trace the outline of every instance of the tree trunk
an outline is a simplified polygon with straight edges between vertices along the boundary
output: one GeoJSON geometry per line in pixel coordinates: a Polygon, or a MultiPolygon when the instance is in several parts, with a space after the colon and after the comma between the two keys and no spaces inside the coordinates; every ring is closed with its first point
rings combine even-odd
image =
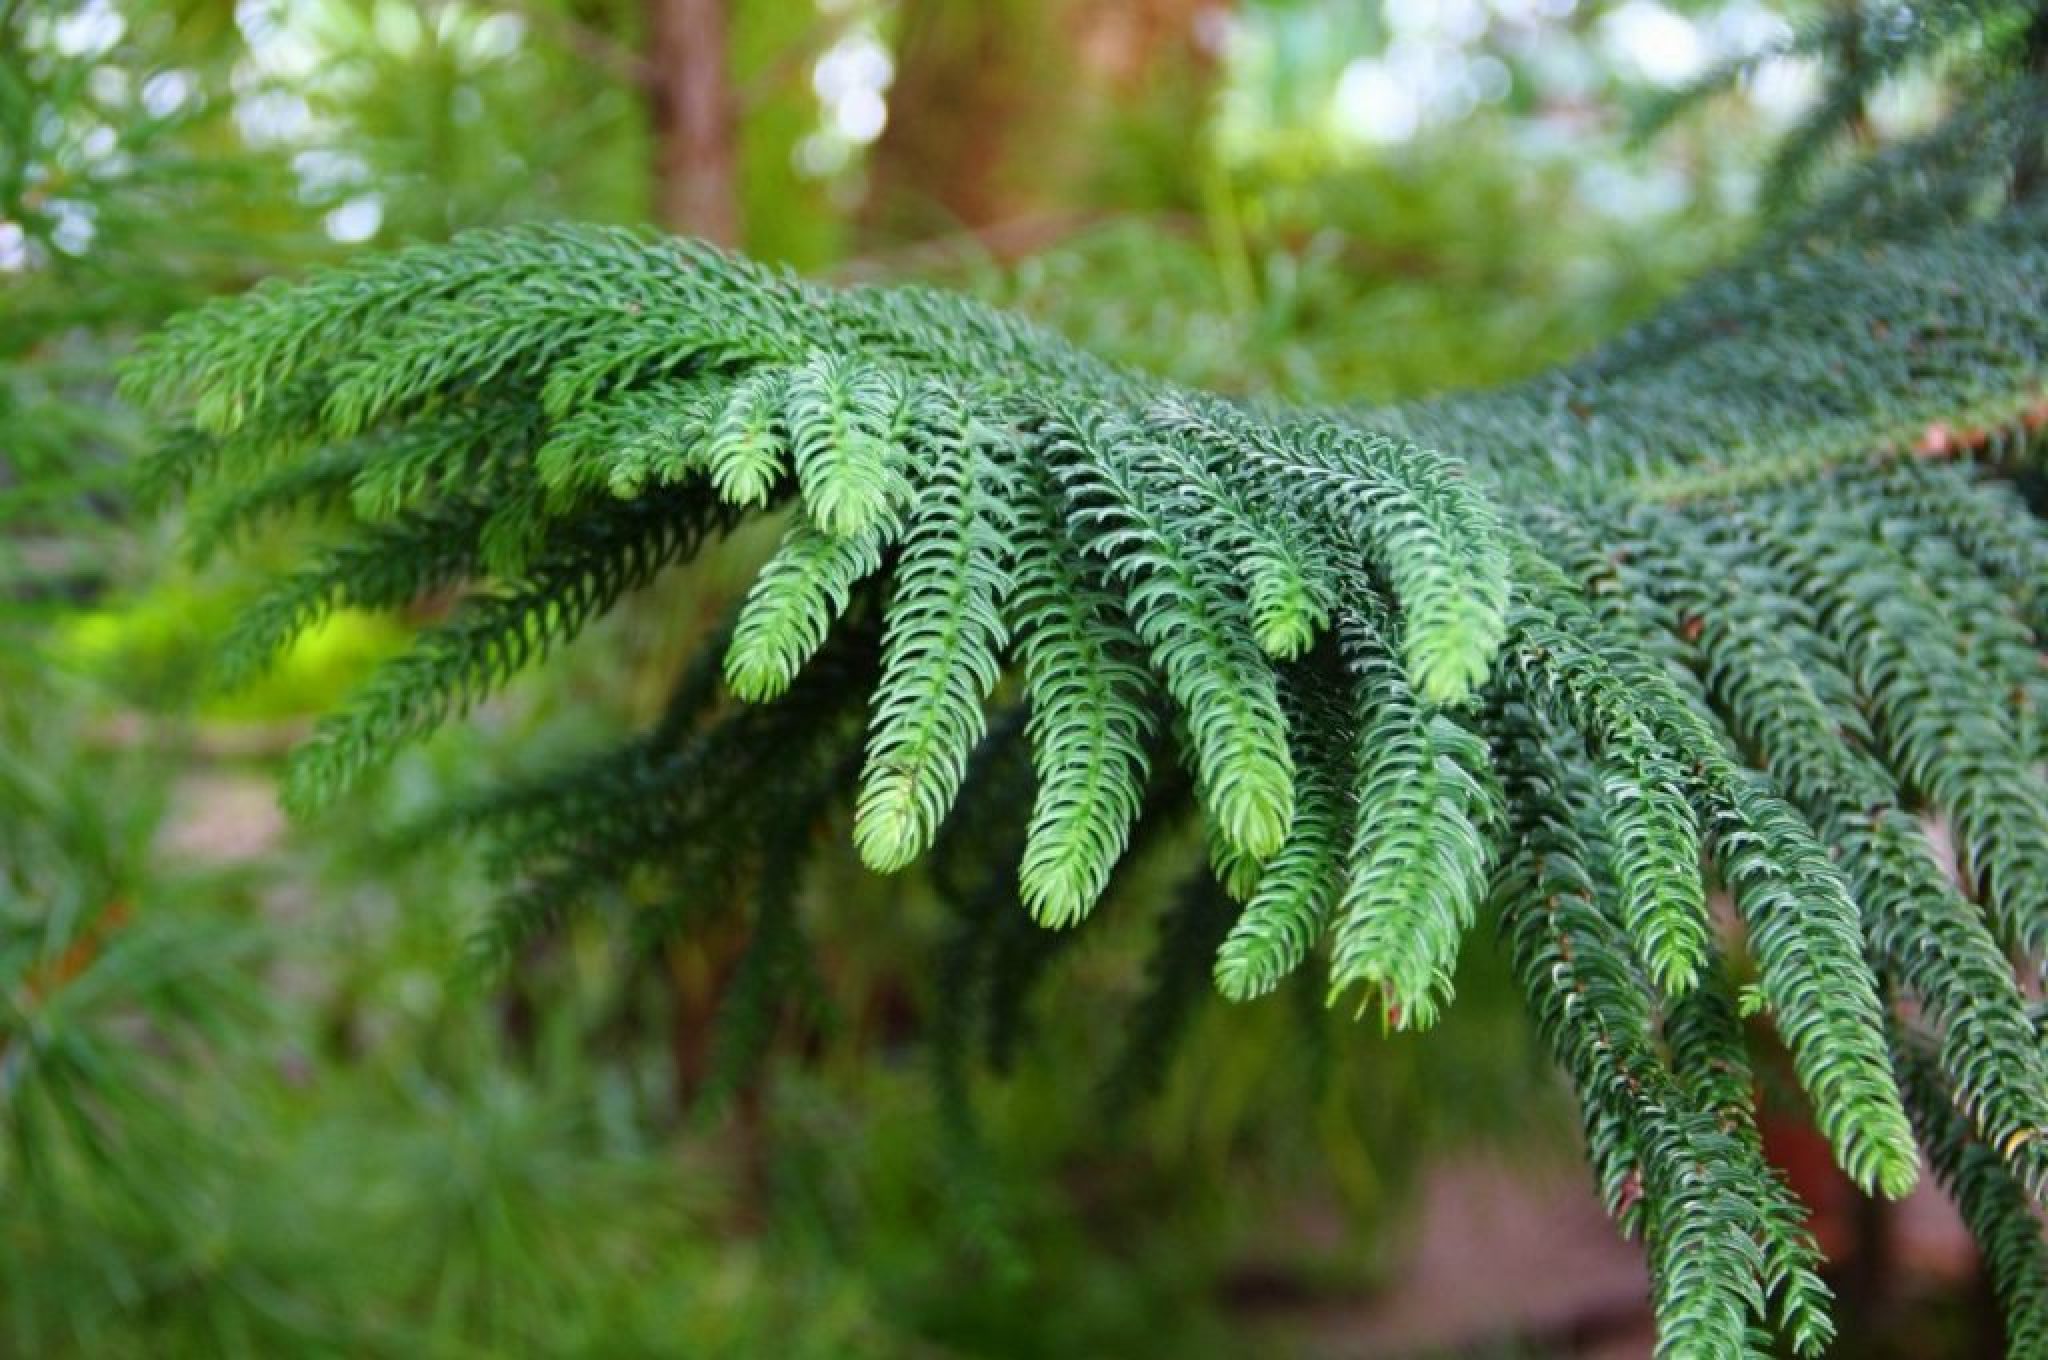
{"type": "Polygon", "coordinates": [[[1046,99],[1048,83],[1031,62],[1042,53],[1041,18],[1031,7],[1004,0],[985,4],[946,0],[910,0],[899,13],[895,81],[889,92],[889,120],[869,160],[868,226],[884,239],[912,237],[955,227],[977,228],[1007,216],[1014,206],[1005,173],[1021,113],[1036,99],[1046,99]]]}
{"type": "Polygon", "coordinates": [[[870,158],[866,227],[881,245],[956,228],[980,233],[995,225],[1072,209],[1094,199],[1109,149],[1117,144],[1115,116],[1149,105],[1161,109],[1187,101],[1187,117],[1198,117],[1214,67],[1204,31],[1231,8],[1224,0],[907,0],[899,7],[896,80],[889,93],[889,121],[870,158]]]}
{"type": "Polygon", "coordinates": [[[655,141],[654,202],[656,217],[666,227],[729,245],[738,244],[741,226],[737,187],[737,150],[733,95],[728,66],[728,29],[724,0],[647,0],[649,85],[655,141]]]}

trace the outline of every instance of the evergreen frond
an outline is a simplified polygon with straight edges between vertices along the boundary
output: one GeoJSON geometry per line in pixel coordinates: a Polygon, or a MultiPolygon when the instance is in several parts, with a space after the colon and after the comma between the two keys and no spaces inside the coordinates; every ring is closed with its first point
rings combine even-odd
{"type": "Polygon", "coordinates": [[[1011,586],[1005,500],[996,484],[1007,474],[956,397],[927,393],[917,435],[921,448],[938,462],[908,526],[887,611],[882,678],[874,698],[867,762],[856,807],[855,840],[865,863],[881,872],[902,869],[928,849],[965,776],[969,753],[984,731],[982,707],[1000,677],[999,652],[1006,643],[1001,604],[1011,586]]]}
{"type": "Polygon", "coordinates": [[[1935,1172],[1948,1189],[1978,1245],[2003,1312],[2009,1355],[2015,1358],[2048,1356],[2048,1245],[2036,1206],[2009,1171],[2009,1149],[1997,1149],[1979,1140],[1954,1108],[1943,1073],[1922,1040],[1901,1032],[1896,1035],[1897,1061],[1920,1134],[1935,1172]]]}
{"type": "Polygon", "coordinates": [[[1124,424],[1055,424],[1051,452],[1073,521],[1125,590],[1134,628],[1149,652],[1153,668],[1185,717],[1200,798],[1226,843],[1257,860],[1277,850],[1293,812],[1292,764],[1273,670],[1258,647],[1249,616],[1219,555],[1177,528],[1169,502],[1132,472],[1130,446],[1142,437],[1124,424]]]}
{"type": "Polygon", "coordinates": [[[901,455],[888,436],[907,395],[884,373],[851,365],[831,355],[821,354],[793,373],[786,394],[785,418],[806,510],[815,524],[836,537],[856,536],[891,519],[904,492],[896,465],[901,455]]]}
{"type": "Polygon", "coordinates": [[[787,689],[805,663],[823,644],[834,620],[848,607],[855,586],[882,567],[883,535],[871,531],[845,538],[830,535],[801,519],[789,527],[778,550],[762,570],[747,597],[726,652],[725,673],[734,694],[751,701],[771,700],[787,689]]]}
{"type": "MultiPolygon", "coordinates": [[[[1296,735],[1299,803],[1286,841],[1260,872],[1256,887],[1216,956],[1215,973],[1218,990],[1232,1001],[1270,994],[1305,961],[1329,928],[1347,855],[1355,833],[1354,761],[1364,755],[1353,717],[1334,693],[1312,693],[1296,699],[1291,717],[1296,735]]],[[[1307,686],[1297,681],[1296,693],[1307,686]]]]}
{"type": "MultiPolygon", "coordinates": [[[[1610,1209],[1647,1239],[1659,1322],[1659,1355],[1766,1355],[1764,1323],[1783,1321],[1802,1354],[1816,1354],[1831,1335],[1820,1307],[1827,1294],[1814,1271],[1814,1251],[1757,1143],[1724,1123],[1714,1091],[1689,1091],[1659,1053],[1656,1006],[1644,989],[1600,872],[1601,844],[1580,834],[1599,823],[1579,810],[1598,806],[1591,780],[1559,760],[1539,714],[1510,708],[1501,714],[1511,803],[1521,821],[1518,852],[1496,879],[1495,897],[1517,970],[1543,1035],[1579,1093],[1591,1157],[1610,1209]]],[[[1698,1043],[1678,1043],[1677,1056],[1697,1055],[1698,1043]]]]}
{"type": "Polygon", "coordinates": [[[725,511],[704,496],[637,502],[608,520],[582,523],[558,535],[524,579],[470,596],[448,621],[432,628],[406,653],[385,664],[341,711],[322,720],[311,739],[294,753],[286,778],[286,803],[301,810],[320,806],[347,787],[362,771],[386,758],[399,743],[430,730],[571,637],[630,590],[646,584],[663,567],[691,556],[724,523],[725,511]]]}
{"type": "Polygon", "coordinates": [[[1746,963],[1840,1165],[1861,1184],[1898,1195],[1915,1176],[1914,1133],[1987,1251],[2017,1354],[2044,1347],[2040,1203],[2048,1188],[2048,1049],[2027,1000],[2048,952],[2048,531],[2009,487],[2048,423],[2048,197],[2036,182],[2048,124],[2031,6],[1860,5],[1847,28],[1860,66],[1833,85],[1784,163],[1821,167],[1842,114],[1888,73],[1966,55],[1975,85],[1929,131],[1823,178],[1745,251],[1585,358],[1510,386],[1371,410],[1310,410],[1223,400],[1112,367],[1019,319],[931,289],[822,287],[699,244],[595,227],[525,226],[385,255],[198,309],[143,346],[126,384],[179,431],[145,470],[155,486],[194,490],[194,546],[225,545],[262,517],[315,507],[332,534],[244,613],[222,665],[244,677],[336,608],[396,609],[446,589],[460,601],[317,732],[291,765],[287,797],[304,810],[542,656],[745,517],[781,515],[784,536],[649,734],[480,799],[465,812],[518,886],[478,953],[501,961],[581,901],[644,898],[628,874],[654,866],[665,891],[630,921],[648,942],[753,893],[757,928],[726,1041],[739,1074],[762,1052],[798,958],[793,897],[821,818],[850,811],[859,856],[891,872],[934,852],[933,879],[951,911],[934,1062],[954,1127],[966,1128],[968,1053],[1010,1054],[1054,958],[1134,858],[1198,811],[1211,865],[1177,892],[1113,1089],[1155,1087],[1207,979],[1232,998],[1266,995],[1326,948],[1329,1000],[1361,993],[1391,1027],[1425,1027],[1446,1007],[1462,940],[1490,899],[1530,1013],[1575,1091],[1601,1197],[1648,1251],[1663,1354],[1733,1356],[1824,1347],[1832,1327],[1804,1214],[1764,1158],[1732,970],[1746,963]],[[1936,820],[1954,834],[1956,879],[1934,857],[1936,820]],[[1722,939],[1707,901],[1720,888],[1739,918],[1722,939]]]}
{"type": "Polygon", "coordinates": [[[721,496],[741,507],[768,504],[786,470],[788,455],[786,430],[781,419],[782,402],[790,380],[787,370],[765,367],[754,369],[731,389],[713,425],[706,456],[709,472],[721,496]]]}
{"type": "Polygon", "coordinates": [[[1561,571],[1526,541],[1520,546],[1520,566],[1540,584],[1517,604],[1507,658],[1528,690],[1553,717],[1571,725],[1585,741],[1598,770],[1604,814],[1609,823],[1612,863],[1627,929],[1651,978],[1667,993],[1682,994],[1696,984],[1709,947],[1704,885],[1699,869],[1699,831],[1680,764],[1669,747],[1657,740],[1658,717],[1582,632],[1583,607],[1561,571]]]}
{"type": "MultiPolygon", "coordinates": [[[[1900,805],[1898,782],[1870,752],[1873,744],[1838,654],[1814,629],[1813,615],[1750,562],[1716,549],[1697,529],[1665,515],[1633,535],[1628,574],[1667,609],[1675,633],[1689,637],[1688,653],[1732,731],[1839,851],[1870,953],[1904,982],[1944,1035],[1945,1067],[1959,1083],[1965,1107],[1991,1140],[2023,1149],[2048,1122],[2048,1063],[2032,1040],[2017,979],[1981,913],[1946,880],[1919,825],[1900,805]]],[[[2042,1184],[2039,1154],[2021,1152],[2032,1184],[2042,1184]]]]}
{"type": "Polygon", "coordinates": [[[1499,799],[1482,742],[1445,712],[1434,711],[1411,690],[1368,606],[1347,612],[1341,622],[1342,644],[1353,688],[1355,764],[1348,808],[1351,822],[1342,887],[1334,912],[1331,979],[1332,998],[1358,984],[1368,991],[1360,1010],[1376,996],[1387,1024],[1394,1028],[1428,1028],[1448,1001],[1459,943],[1473,922],[1488,879],[1499,799]]]}
{"type": "MultiPolygon", "coordinates": [[[[1596,640],[1609,664],[1644,704],[1648,720],[1670,747],[1689,753],[1692,793],[1708,849],[1748,931],[1750,948],[1761,973],[1761,989],[1794,1056],[1795,1069],[1843,1166],[1865,1185],[1881,1185],[1889,1195],[1904,1195],[1917,1175],[1910,1133],[1883,1048],[1876,981],[1865,961],[1860,919],[1846,885],[1809,825],[1726,754],[1722,738],[1693,693],[1646,659],[1663,648],[1611,591],[1597,614],[1561,593],[1556,597],[1579,638],[1596,640]],[[1637,641],[1639,653],[1617,644],[1637,641]]],[[[1583,564],[1595,555],[1590,543],[1572,527],[1545,513],[1540,520],[1574,543],[1572,555],[1583,564]]],[[[1624,555],[1637,549],[1636,540],[1615,526],[1606,526],[1624,555]]],[[[1603,566],[1589,568],[1599,576],[1612,576],[1603,566]]]]}
{"type": "Polygon", "coordinates": [[[294,639],[340,608],[396,609],[465,575],[476,563],[476,538],[484,513],[474,506],[405,517],[391,524],[370,526],[318,555],[313,562],[278,581],[245,610],[219,648],[214,668],[224,687],[243,684],[265,669],[294,639]]]}
{"type": "Polygon", "coordinates": [[[1127,844],[1144,796],[1156,702],[1139,643],[1119,602],[1098,576],[1099,566],[1081,557],[1060,519],[1060,505],[1041,474],[1027,473],[1014,534],[1014,588],[1007,602],[1031,711],[1029,733],[1038,785],[1019,872],[1020,899],[1033,916],[1049,925],[1073,924],[1093,910],[1127,844]]]}

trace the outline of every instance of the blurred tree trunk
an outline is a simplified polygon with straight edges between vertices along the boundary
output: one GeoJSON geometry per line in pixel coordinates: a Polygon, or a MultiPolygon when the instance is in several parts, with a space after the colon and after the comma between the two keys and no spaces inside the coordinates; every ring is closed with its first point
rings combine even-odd
{"type": "Polygon", "coordinates": [[[1117,141],[1106,125],[1147,105],[1171,103],[1182,134],[1191,131],[1214,72],[1213,34],[1231,6],[1218,0],[905,0],[899,10],[895,46],[897,74],[889,95],[889,122],[871,154],[867,228],[886,241],[952,227],[975,231],[1026,216],[1074,209],[1099,186],[1094,183],[1117,141]]]}
{"type": "Polygon", "coordinates": [[[1044,73],[1031,60],[1042,54],[1043,11],[1037,5],[1009,0],[909,0],[900,10],[896,48],[896,76],[889,94],[889,120],[870,157],[869,223],[887,236],[924,229],[934,214],[951,224],[974,228],[1010,215],[1002,163],[1011,150],[1016,127],[1035,96],[1045,98],[1044,73]]]}
{"type": "MultiPolygon", "coordinates": [[[[665,228],[731,246],[740,245],[739,141],[726,0],[646,0],[647,80],[654,143],[652,199],[656,218],[665,228]]],[[[663,956],[665,986],[670,996],[669,1058],[679,1112],[694,1109],[710,1075],[717,1014],[748,939],[744,927],[729,926],[673,940],[663,956]]],[[[755,1130],[759,1118],[758,1091],[749,1089],[739,1099],[739,1152],[750,1188],[765,1175],[755,1130]]]]}
{"type": "MultiPolygon", "coordinates": [[[[2025,201],[2048,187],[2048,150],[2038,136],[2023,140],[2015,165],[2012,193],[2014,201],[2025,201]]],[[[2048,9],[2035,16],[2027,30],[2024,41],[2024,59],[2029,69],[2039,78],[2048,77],[2048,9]]]]}
{"type": "Polygon", "coordinates": [[[1205,72],[1212,70],[1218,30],[1232,7],[1223,0],[1069,0],[1064,28],[1081,70],[1092,82],[1127,97],[1147,88],[1165,71],[1192,67],[1205,72]]]}
{"type": "Polygon", "coordinates": [[[673,230],[702,236],[723,244],[738,244],[741,227],[738,191],[738,152],[728,54],[728,28],[725,0],[646,0],[650,94],[655,145],[654,203],[657,220],[673,230]]]}

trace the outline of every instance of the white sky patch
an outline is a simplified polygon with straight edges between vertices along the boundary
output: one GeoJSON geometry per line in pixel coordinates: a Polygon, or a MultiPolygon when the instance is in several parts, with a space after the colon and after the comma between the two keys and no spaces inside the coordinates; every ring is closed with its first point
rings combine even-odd
{"type": "Polygon", "coordinates": [[[1933,125],[1943,104],[1939,82],[1925,72],[1912,72],[1902,77],[1884,82],[1872,94],[1866,104],[1867,114],[1874,129],[1884,138],[1897,138],[1921,132],[1933,125]]]}
{"type": "Polygon", "coordinates": [[[1524,25],[1567,17],[1577,9],[1577,0],[1488,0],[1488,6],[1498,18],[1508,23],[1524,25]]]}
{"type": "Polygon", "coordinates": [[[886,91],[893,82],[894,66],[888,50],[872,33],[855,31],[836,43],[821,56],[812,71],[812,87],[825,109],[831,129],[846,141],[856,146],[870,143],[880,136],[887,123],[886,91]]]}
{"type": "Polygon", "coordinates": [[[1818,95],[1821,87],[1820,63],[1810,58],[1779,57],[1760,62],[1745,86],[1750,101],[1766,119],[1779,126],[1789,123],[1807,108],[1818,95]]]}
{"type": "MultiPolygon", "coordinates": [[[[242,65],[255,78],[271,78],[281,81],[302,80],[314,75],[324,60],[320,46],[303,26],[294,26],[290,11],[276,0],[239,0],[236,9],[236,21],[245,39],[248,55],[242,65]]],[[[238,85],[244,77],[238,70],[238,85]]]]}
{"type": "Polygon", "coordinates": [[[1650,83],[1667,87],[1678,86],[1704,71],[1709,55],[1704,35],[1693,21],[1653,0],[1628,0],[1600,19],[1599,29],[1603,46],[1614,64],[1650,83]]]}
{"type": "Polygon", "coordinates": [[[58,250],[75,257],[83,255],[91,246],[97,234],[95,213],[89,204],[66,199],[55,199],[46,204],[46,210],[52,221],[50,241],[58,250]]]}
{"type": "Polygon", "coordinates": [[[298,182],[300,195],[303,200],[311,202],[330,200],[339,193],[363,184],[370,178],[370,167],[361,157],[349,152],[323,148],[315,148],[298,152],[291,160],[298,182]]]}
{"type": "Polygon", "coordinates": [[[880,91],[868,88],[859,88],[849,91],[832,104],[832,116],[837,131],[850,142],[861,144],[872,143],[886,127],[887,107],[880,91]]]}
{"type": "Polygon", "coordinates": [[[131,83],[128,73],[118,66],[107,64],[96,65],[89,73],[87,80],[88,91],[96,102],[111,109],[121,107],[130,101],[131,83]]]}
{"type": "Polygon", "coordinates": [[[189,72],[177,69],[169,69],[152,74],[142,85],[140,96],[143,107],[151,116],[161,119],[170,117],[184,107],[196,95],[197,83],[189,72]]]}
{"type": "MultiPolygon", "coordinates": [[[[1513,74],[1504,60],[1478,47],[1486,14],[1475,6],[1482,28],[1452,37],[1420,30],[1396,36],[1381,55],[1356,57],[1341,70],[1331,98],[1331,120],[1339,134],[1368,144],[1389,145],[1409,141],[1429,126],[1454,122],[1471,114],[1480,104],[1504,99],[1513,87],[1513,74]]],[[[1454,15],[1450,21],[1454,26],[1466,22],[1454,15]]],[[[1413,22],[1441,23],[1440,17],[1413,22]]]]}
{"type": "Polygon", "coordinates": [[[883,90],[893,83],[894,65],[888,51],[871,33],[854,33],[839,41],[819,57],[812,74],[812,87],[822,101],[832,102],[858,89],[883,90]]]}
{"type": "Polygon", "coordinates": [[[1729,0],[1705,22],[1712,44],[1718,52],[1734,55],[1759,53],[1787,42],[1795,35],[1792,25],[1779,13],[1756,0],[1729,0]]]}
{"type": "Polygon", "coordinates": [[[1405,142],[1414,136],[1421,124],[1421,101],[1417,91],[1383,60],[1358,57],[1344,67],[1334,96],[1334,111],[1339,128],[1355,137],[1378,145],[1405,142]]]}
{"type": "Polygon", "coordinates": [[[1638,220],[1667,216],[1681,210],[1691,197],[1691,187],[1685,174],[1674,166],[1633,167],[1614,162],[1592,161],[1581,167],[1575,178],[1575,193],[1588,206],[1614,220],[1638,220]]]}
{"type": "Polygon", "coordinates": [[[28,268],[30,261],[26,231],[14,221],[0,220],[0,273],[20,273],[28,268]]]}
{"type": "Polygon", "coordinates": [[[1489,21],[1488,8],[1477,0],[1387,0],[1383,12],[1388,26],[1396,36],[1441,39],[1460,44],[1473,41],[1483,34],[1489,21]]]}
{"type": "Polygon", "coordinates": [[[470,38],[469,49],[472,55],[483,61],[494,61],[511,57],[520,50],[526,35],[526,21],[518,14],[496,13],[483,18],[475,25],[470,38]]]}
{"type": "MultiPolygon", "coordinates": [[[[821,123],[817,130],[801,139],[791,152],[798,172],[817,179],[837,175],[851,164],[856,150],[877,140],[888,124],[887,92],[896,74],[890,51],[870,30],[856,28],[831,45],[812,66],[811,86],[820,103],[821,123]]],[[[832,12],[821,2],[821,10],[832,12]]]]}
{"type": "Polygon", "coordinates": [[[367,194],[349,200],[328,213],[324,220],[324,228],[330,239],[343,244],[357,244],[368,240],[376,234],[383,222],[383,206],[381,197],[375,194],[367,194]]]}
{"type": "Polygon", "coordinates": [[[234,8],[236,24],[251,47],[256,48],[275,38],[284,26],[275,0],[237,0],[234,8]]]}
{"type": "Polygon", "coordinates": [[[303,140],[312,129],[314,121],[310,106],[304,99],[282,90],[268,89],[245,95],[235,101],[234,118],[246,142],[257,147],[286,145],[303,140]]]}
{"type": "Polygon", "coordinates": [[[371,30],[379,47],[401,57],[409,57],[418,52],[426,38],[426,30],[421,13],[409,4],[393,3],[389,0],[380,0],[373,7],[371,15],[371,30]]]}
{"type": "Polygon", "coordinates": [[[126,31],[126,21],[108,0],[90,0],[56,21],[51,31],[52,44],[60,54],[70,57],[92,57],[108,51],[118,43],[126,31]]]}
{"type": "Polygon", "coordinates": [[[119,143],[119,136],[111,126],[100,124],[87,131],[78,143],[81,154],[87,162],[96,165],[104,162],[113,154],[119,143]]]}

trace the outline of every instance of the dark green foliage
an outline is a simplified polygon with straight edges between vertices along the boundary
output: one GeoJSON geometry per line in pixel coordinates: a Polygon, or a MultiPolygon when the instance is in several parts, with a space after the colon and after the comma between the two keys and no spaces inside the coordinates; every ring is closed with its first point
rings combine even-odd
{"type": "Polygon", "coordinates": [[[1935,1174],[1949,1191],[1980,1246],[2005,1318],[2009,1355],[2019,1360],[2048,1355],[2048,1242],[2044,1242],[2038,1207],[2038,1192],[2031,1195],[2012,1175],[2008,1154],[1983,1140],[1954,1106],[1954,1099],[1935,1057],[1919,1038],[1901,1032],[1894,1036],[1902,1083],[1935,1174]]]}
{"type": "Polygon", "coordinates": [[[1832,148],[1853,134],[1872,95],[1902,74],[1946,61],[1996,70],[2004,64],[2030,59],[2044,38],[2036,6],[2024,0],[1868,0],[1855,4],[1829,6],[1786,39],[1759,52],[1726,62],[1646,109],[1641,126],[1652,129],[1703,97],[1729,89],[1767,59],[1794,57],[1827,60],[1831,79],[1783,140],[1765,177],[1766,206],[1784,208],[1809,184],[1818,165],[1832,148]]]}
{"type": "MultiPolygon", "coordinates": [[[[1611,1210],[1647,1244],[1665,1354],[1725,1356],[1824,1346],[1831,1327],[1802,1213],[1762,1154],[1740,1012],[1768,1011],[1840,1164],[1864,1188],[1902,1195],[1917,1176],[1916,1132],[1993,1259],[2018,1349],[2040,1345],[2037,1206],[2048,1181],[2048,1061],[2023,999],[2048,950],[2048,789],[2043,780],[2048,533],[1997,480],[2036,448],[2048,371],[2048,206],[2023,171],[2042,144],[2042,90],[2008,6],[1879,8],[1857,20],[1895,25],[1829,100],[1971,34],[1976,90],[1912,148],[1847,167],[1741,256],[1609,345],[1521,385],[1381,410],[1307,412],[1235,404],[1114,369],[1013,318],[928,290],[828,290],[697,245],[593,228],[528,227],[390,255],[193,313],[165,330],[130,369],[130,391],[188,427],[152,472],[210,488],[198,529],[223,540],[243,517],[319,506],[339,536],[251,614],[230,654],[248,668],[339,604],[392,607],[459,582],[465,597],[300,752],[288,793],[308,810],[751,513],[781,515],[784,534],[727,631],[703,643],[667,717],[643,740],[477,805],[521,884],[493,936],[497,956],[642,863],[668,866],[679,900],[634,922],[652,936],[743,898],[758,904],[727,1048],[744,1070],[801,968],[792,899],[815,826],[848,812],[862,859],[896,872],[938,845],[937,885],[956,915],[938,1018],[942,1092],[963,1128],[969,1034],[1006,1052],[1067,927],[1087,918],[1140,837],[1198,813],[1213,869],[1175,894],[1115,1089],[1156,1082],[1205,978],[1235,999],[1268,993],[1322,952],[1330,997],[1355,991],[1393,1027],[1427,1027],[1443,1009],[1459,947],[1490,899],[1537,1025],[1579,1095],[1592,1166],[1611,1210]],[[1937,821],[1954,835],[1954,881],[1932,855],[1937,821]],[[1933,1033],[1894,1043],[1907,1009],[1933,1033]]],[[[1830,103],[1802,137],[1826,140],[1830,103]]]]}
{"type": "Polygon", "coordinates": [[[982,705],[999,679],[1006,630],[999,609],[1010,588],[1003,465],[961,400],[941,387],[920,394],[919,411],[910,420],[936,474],[910,515],[888,611],[881,682],[877,688],[866,763],[856,810],[855,839],[865,863],[883,873],[902,868],[929,848],[961,785],[971,750],[984,731],[982,705]]]}
{"type": "Polygon", "coordinates": [[[1112,1115],[1125,1110],[1133,1100],[1152,1093],[1163,1080],[1177,1044],[1187,1033],[1189,1017],[1208,991],[1211,961],[1230,926],[1235,907],[1221,885],[1205,873],[1188,877],[1173,894],[1161,918],[1158,943],[1151,956],[1145,989],[1130,1019],[1115,1068],[1109,1074],[1108,1089],[1112,1115]]]}
{"type": "Polygon", "coordinates": [[[1350,785],[1352,817],[1335,914],[1330,971],[1333,996],[1356,983],[1379,990],[1383,1015],[1392,1028],[1428,1028],[1449,996],[1458,943],[1473,923],[1491,863],[1490,836],[1499,831],[1499,798],[1481,741],[1449,713],[1430,711],[1411,691],[1386,652],[1384,629],[1372,619],[1376,602],[1369,601],[1342,619],[1342,644],[1353,688],[1352,740],[1358,753],[1350,785]]]}
{"type": "Polygon", "coordinates": [[[1218,989],[1229,999],[1242,1000],[1271,993],[1306,960],[1328,927],[1353,834],[1354,770],[1363,748],[1351,716],[1327,690],[1297,700],[1289,715],[1296,744],[1299,800],[1286,842],[1260,872],[1256,886],[1217,956],[1215,974],[1218,989]]]}
{"type": "Polygon", "coordinates": [[[1728,1356],[1760,1353],[1764,1326],[1777,1321],[1800,1353],[1815,1353],[1831,1335],[1813,1246],[1801,1227],[1801,1215],[1765,1161],[1748,1115],[1749,1085],[1728,1069],[1729,1055],[1740,1051],[1732,1009],[1715,997],[1716,977],[1673,1007],[1668,1022],[1668,1061],[1659,1042],[1659,1018],[1620,923],[1600,791],[1593,767],[1535,713],[1509,708],[1499,718],[1511,744],[1504,771],[1519,825],[1516,853],[1496,880],[1503,929],[1544,1037],[1579,1091],[1590,1156],[1611,1211],[1647,1241],[1665,1353],[1728,1356]]]}
{"type": "Polygon", "coordinates": [[[1041,474],[1016,506],[1011,614],[1031,717],[1029,731],[1037,780],[1030,830],[1022,850],[1018,884],[1022,901],[1035,917],[1049,925],[1072,924],[1090,912],[1124,851],[1141,804],[1148,771],[1147,739],[1154,725],[1154,685],[1140,661],[1140,645],[1117,601],[1074,547],[1053,488],[1041,474]]]}

